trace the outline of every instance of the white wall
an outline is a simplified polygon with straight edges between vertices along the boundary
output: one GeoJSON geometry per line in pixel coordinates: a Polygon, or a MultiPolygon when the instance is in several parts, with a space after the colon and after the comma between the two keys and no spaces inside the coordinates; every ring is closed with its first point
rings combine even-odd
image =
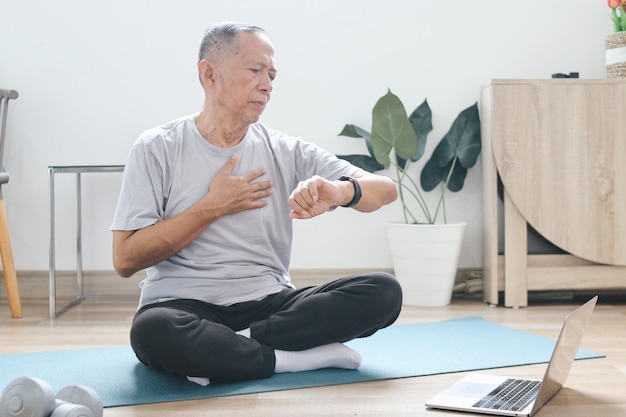
{"type": "MultiPolygon", "coordinates": [[[[390,87],[405,103],[409,111],[427,97],[434,113],[431,141],[442,137],[459,111],[478,100],[481,84],[491,78],[548,78],[551,73],[577,71],[585,78],[605,78],[603,39],[612,29],[606,2],[579,0],[564,2],[537,0],[511,3],[494,0],[462,2],[387,0],[245,1],[140,1],[0,0],[0,87],[17,89],[21,96],[11,103],[5,163],[12,176],[4,191],[17,270],[46,270],[48,266],[48,216],[47,165],[123,164],[129,147],[142,130],[200,109],[202,97],[195,66],[198,41],[205,27],[217,20],[245,20],[266,28],[276,47],[279,72],[272,101],[262,120],[270,126],[317,143],[335,153],[364,152],[363,142],[336,136],[347,121],[369,129],[371,105],[390,87]]],[[[341,209],[315,220],[297,222],[292,266],[296,268],[371,268],[391,266],[382,222],[400,217],[400,207],[395,204],[369,216],[341,209]]],[[[111,270],[111,238],[108,230],[121,178],[119,174],[94,174],[84,177],[84,267],[90,270],[111,270]]],[[[481,267],[481,165],[470,172],[464,192],[449,196],[449,217],[468,221],[460,267],[481,267]]],[[[74,198],[72,177],[57,176],[57,268],[73,268],[74,198]]]]}

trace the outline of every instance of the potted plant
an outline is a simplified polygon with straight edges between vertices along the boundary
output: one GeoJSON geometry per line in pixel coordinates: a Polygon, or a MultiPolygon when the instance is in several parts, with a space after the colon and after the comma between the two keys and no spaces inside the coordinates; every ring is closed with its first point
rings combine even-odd
{"type": "Polygon", "coordinates": [[[607,78],[626,78],[626,55],[624,51],[626,47],[626,0],[608,0],[608,5],[611,10],[611,17],[613,24],[613,33],[606,36],[605,43],[606,52],[605,56],[606,66],[607,78]]]}
{"type": "Polygon", "coordinates": [[[337,155],[349,162],[370,172],[392,168],[397,186],[403,214],[403,221],[386,223],[396,277],[403,287],[405,304],[430,306],[447,305],[451,298],[465,224],[464,222],[449,223],[446,215],[445,198],[447,191],[460,191],[463,187],[468,169],[474,166],[481,150],[480,122],[477,103],[463,110],[454,121],[450,129],[442,138],[421,170],[419,181],[412,178],[408,168],[423,157],[428,134],[432,129],[432,113],[426,99],[408,116],[402,101],[389,90],[386,94],[377,101],[372,112],[372,127],[370,132],[352,124],[347,124],[339,135],[364,139],[370,155],[337,155]],[[422,193],[431,191],[438,187],[439,192],[435,207],[430,207],[422,193]],[[425,282],[420,282],[419,276],[426,274],[425,282]],[[414,206],[418,207],[421,215],[417,215],[414,206]]]}

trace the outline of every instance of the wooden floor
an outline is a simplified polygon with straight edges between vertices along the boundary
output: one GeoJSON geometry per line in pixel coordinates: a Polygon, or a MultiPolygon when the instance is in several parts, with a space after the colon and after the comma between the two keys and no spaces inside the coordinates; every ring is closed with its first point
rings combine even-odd
{"type": "MultiPolygon", "coordinates": [[[[424,416],[465,415],[461,413],[433,411],[425,408],[424,401],[458,379],[463,373],[293,390],[210,399],[127,407],[106,408],[104,417],[204,416],[289,416],[424,416]]],[[[539,416],[602,417],[626,415],[626,302],[615,296],[601,296],[581,346],[605,354],[606,358],[575,362],[565,387],[540,411],[539,416]]],[[[23,302],[24,319],[10,319],[6,302],[0,301],[0,354],[128,344],[128,331],[136,304],[133,300],[116,302],[101,300],[88,300],[52,321],[48,317],[48,304],[43,301],[23,302]]],[[[398,323],[428,322],[477,315],[497,323],[555,339],[558,335],[563,318],[579,304],[587,300],[585,296],[571,299],[550,299],[532,300],[529,307],[521,309],[508,309],[488,306],[477,300],[454,300],[450,306],[438,308],[404,307],[398,323]]],[[[534,365],[487,371],[494,374],[506,374],[541,378],[546,365],[534,365]]]]}

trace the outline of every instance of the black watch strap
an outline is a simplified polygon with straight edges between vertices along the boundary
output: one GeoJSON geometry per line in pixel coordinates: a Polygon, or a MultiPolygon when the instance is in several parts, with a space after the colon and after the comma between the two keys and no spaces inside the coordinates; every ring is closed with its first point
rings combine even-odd
{"type": "Polygon", "coordinates": [[[347,204],[341,206],[344,207],[349,208],[354,206],[359,203],[360,200],[362,196],[362,193],[361,188],[358,182],[354,177],[348,176],[342,176],[338,179],[341,181],[349,181],[353,184],[355,191],[353,199],[347,204]]]}

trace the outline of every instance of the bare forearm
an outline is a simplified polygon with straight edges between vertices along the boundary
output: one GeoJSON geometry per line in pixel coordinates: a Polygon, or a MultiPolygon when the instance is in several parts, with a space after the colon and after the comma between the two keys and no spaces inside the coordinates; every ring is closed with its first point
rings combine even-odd
{"type": "Polygon", "coordinates": [[[197,210],[193,207],[177,216],[136,231],[114,231],[113,238],[113,262],[115,269],[120,276],[127,277],[141,270],[154,265],[170,257],[179,252],[188,245],[196,238],[214,221],[221,216],[216,209],[212,214],[205,211],[197,210]]]}
{"type": "Polygon", "coordinates": [[[355,177],[358,181],[362,191],[362,197],[358,204],[354,206],[354,209],[363,212],[372,212],[396,200],[397,196],[397,190],[395,185],[391,179],[384,176],[372,174],[356,174],[355,177]]]}

